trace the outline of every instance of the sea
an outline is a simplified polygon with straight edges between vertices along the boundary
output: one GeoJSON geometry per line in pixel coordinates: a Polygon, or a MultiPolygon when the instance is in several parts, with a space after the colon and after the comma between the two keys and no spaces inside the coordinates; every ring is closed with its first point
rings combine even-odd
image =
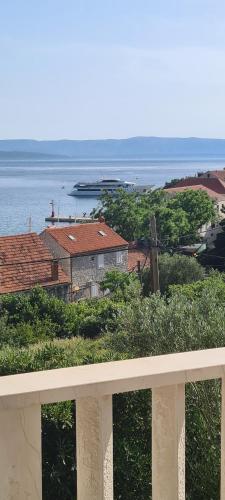
{"type": "Polygon", "coordinates": [[[200,158],[160,158],[140,160],[135,159],[119,160],[105,160],[37,161],[0,161],[0,235],[12,235],[31,231],[41,232],[49,223],[45,223],[45,217],[49,216],[51,212],[50,202],[54,201],[56,216],[79,216],[84,214],[89,215],[92,209],[99,205],[99,200],[94,198],[78,198],[69,196],[74,184],[80,181],[94,181],[104,178],[117,178],[134,182],[140,185],[153,185],[157,187],[163,186],[169,180],[195,174],[207,170],[221,169],[225,168],[225,157],[218,157],[214,158],[209,156],[200,158]]]}

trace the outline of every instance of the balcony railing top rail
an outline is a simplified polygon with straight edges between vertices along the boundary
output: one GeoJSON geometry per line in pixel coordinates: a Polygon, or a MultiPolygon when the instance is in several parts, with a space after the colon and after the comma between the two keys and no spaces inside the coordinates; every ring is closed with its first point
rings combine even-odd
{"type": "Polygon", "coordinates": [[[213,349],[148,357],[66,368],[0,377],[0,408],[23,407],[38,403],[43,404],[94,396],[99,396],[170,385],[220,378],[225,375],[225,348],[213,349]]]}

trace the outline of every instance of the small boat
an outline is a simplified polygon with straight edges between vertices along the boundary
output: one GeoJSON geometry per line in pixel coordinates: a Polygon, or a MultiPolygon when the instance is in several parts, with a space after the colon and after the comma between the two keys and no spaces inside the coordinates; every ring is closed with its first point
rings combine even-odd
{"type": "Polygon", "coordinates": [[[83,183],[85,182],[80,182],[74,185],[70,196],[94,197],[98,197],[107,192],[112,195],[115,195],[118,189],[122,189],[127,192],[131,192],[135,191],[135,183],[131,182],[124,181],[119,179],[105,179],[95,182],[91,182],[83,183]]]}

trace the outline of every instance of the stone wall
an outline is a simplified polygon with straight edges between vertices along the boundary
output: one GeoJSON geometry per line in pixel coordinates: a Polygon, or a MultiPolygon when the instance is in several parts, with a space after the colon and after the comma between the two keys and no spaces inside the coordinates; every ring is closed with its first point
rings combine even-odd
{"type": "Polygon", "coordinates": [[[81,298],[89,298],[92,296],[94,296],[93,293],[97,296],[101,295],[98,284],[103,280],[106,272],[116,268],[120,271],[124,272],[128,272],[128,249],[123,249],[125,250],[120,251],[121,257],[121,263],[117,263],[117,251],[113,250],[99,254],[94,254],[90,255],[73,257],[72,260],[72,278],[73,288],[76,286],[80,287],[80,290],[74,296],[74,300],[77,300],[81,298]],[[98,255],[104,255],[104,267],[98,269],[98,255]],[[95,292],[93,285],[96,284],[95,292]]]}
{"type": "Polygon", "coordinates": [[[69,302],[71,298],[71,288],[69,284],[65,284],[61,285],[56,285],[52,287],[45,287],[45,289],[49,294],[54,296],[60,299],[66,301],[64,302],[69,302]]]}
{"type": "MultiPolygon", "coordinates": [[[[49,249],[51,253],[55,258],[60,259],[60,263],[63,269],[66,273],[68,275],[69,279],[71,278],[70,263],[70,254],[62,247],[57,242],[48,232],[44,231],[40,234],[40,236],[45,244],[49,249]]],[[[54,231],[54,229],[51,230],[54,231]]]]}

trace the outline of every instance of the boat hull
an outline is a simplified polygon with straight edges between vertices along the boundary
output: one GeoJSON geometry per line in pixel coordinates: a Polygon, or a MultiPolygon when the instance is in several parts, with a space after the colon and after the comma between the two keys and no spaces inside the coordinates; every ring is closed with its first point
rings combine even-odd
{"type": "MultiPolygon", "coordinates": [[[[75,189],[70,193],[69,194],[70,196],[81,197],[89,197],[94,198],[99,197],[106,193],[112,195],[112,196],[116,196],[118,188],[117,189],[117,190],[110,191],[106,189],[101,190],[84,191],[80,191],[75,189]]],[[[129,189],[119,188],[126,192],[132,192],[135,190],[133,189],[129,189]]]]}

